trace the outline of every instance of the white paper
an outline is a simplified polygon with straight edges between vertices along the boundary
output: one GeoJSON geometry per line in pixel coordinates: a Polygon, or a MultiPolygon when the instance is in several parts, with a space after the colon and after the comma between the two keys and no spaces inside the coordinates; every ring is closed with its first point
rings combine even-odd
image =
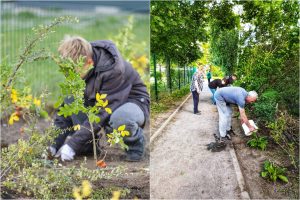
{"type": "MultiPolygon", "coordinates": [[[[251,133],[248,127],[244,122],[242,125],[242,127],[246,136],[248,136],[252,135],[253,131],[251,133]]],[[[253,120],[249,120],[250,125],[254,127],[255,129],[259,129],[258,128],[254,122],[253,120]]]]}

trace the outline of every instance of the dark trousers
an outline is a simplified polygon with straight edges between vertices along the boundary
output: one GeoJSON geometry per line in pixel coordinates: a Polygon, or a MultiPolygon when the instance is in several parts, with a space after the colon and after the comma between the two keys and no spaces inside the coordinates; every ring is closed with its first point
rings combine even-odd
{"type": "Polygon", "coordinates": [[[208,85],[210,83],[210,79],[212,78],[208,78],[208,85]]]}
{"type": "MultiPolygon", "coordinates": [[[[111,133],[115,129],[122,125],[126,125],[126,130],[130,132],[130,136],[124,137],[124,142],[129,148],[127,152],[132,152],[130,151],[136,152],[142,155],[144,152],[144,135],[142,126],[144,125],[146,119],[143,112],[139,106],[133,103],[128,102],[122,105],[113,112],[108,123],[105,128],[111,133]]],[[[76,132],[71,128],[76,124],[82,124],[88,117],[83,113],[78,113],[78,115],[74,115],[65,118],[57,115],[54,121],[55,126],[62,130],[62,133],[57,136],[54,140],[54,144],[52,146],[58,150],[65,142],[65,141],[68,136],[72,136],[76,132]]],[[[91,138],[86,141],[85,145],[80,148],[80,152],[76,152],[76,154],[88,154],[93,152],[92,135],[91,138]]]]}
{"type": "Polygon", "coordinates": [[[194,113],[198,113],[199,112],[198,109],[199,97],[199,93],[196,91],[192,91],[193,100],[194,104],[194,113]]]}

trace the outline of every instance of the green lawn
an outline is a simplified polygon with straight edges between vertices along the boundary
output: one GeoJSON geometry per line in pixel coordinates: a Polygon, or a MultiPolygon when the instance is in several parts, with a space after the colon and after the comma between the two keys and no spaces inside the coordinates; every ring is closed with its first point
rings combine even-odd
{"type": "MultiPolygon", "coordinates": [[[[81,13],[77,16],[80,22],[77,24],[65,24],[56,28],[55,33],[53,33],[45,40],[41,43],[41,47],[44,47],[55,53],[60,41],[63,39],[65,35],[78,35],[83,37],[90,41],[108,39],[112,40],[127,23],[128,21],[129,14],[123,14],[111,16],[109,15],[101,15],[86,13],[86,16],[81,13]]],[[[28,11],[15,14],[8,12],[1,12],[1,60],[5,59],[10,63],[16,63],[20,50],[25,44],[25,38],[32,33],[32,27],[41,24],[48,24],[56,17],[54,16],[38,16],[28,11]]],[[[58,84],[62,81],[63,77],[59,72],[57,67],[53,61],[48,60],[46,61],[39,61],[32,63],[27,63],[22,67],[25,73],[25,78],[29,83],[33,90],[33,93],[37,94],[46,89],[51,93],[48,103],[52,104],[60,93],[58,84]]],[[[150,36],[149,35],[149,15],[133,14],[134,18],[133,33],[135,35],[133,45],[140,53],[148,56],[150,36]],[[141,45],[142,42],[146,43],[146,47],[141,45]]],[[[57,10],[56,16],[60,16],[66,15],[64,11],[57,10]]]]}

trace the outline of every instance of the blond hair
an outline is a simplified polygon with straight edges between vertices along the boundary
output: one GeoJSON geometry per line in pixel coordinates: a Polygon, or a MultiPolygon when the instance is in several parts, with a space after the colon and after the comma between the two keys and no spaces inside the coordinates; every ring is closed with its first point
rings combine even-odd
{"type": "Polygon", "coordinates": [[[71,58],[75,63],[79,58],[81,56],[85,57],[85,61],[87,61],[87,58],[92,58],[93,53],[91,44],[83,38],[78,36],[68,36],[63,40],[62,40],[58,49],[58,51],[63,58],[71,58]]]}

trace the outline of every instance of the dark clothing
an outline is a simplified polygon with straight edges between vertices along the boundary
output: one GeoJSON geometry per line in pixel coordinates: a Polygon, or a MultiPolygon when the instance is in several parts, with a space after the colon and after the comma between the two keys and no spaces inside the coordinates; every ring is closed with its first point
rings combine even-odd
{"type": "Polygon", "coordinates": [[[206,74],[208,81],[209,84],[210,82],[211,76],[211,72],[210,71],[206,74]]]}
{"type": "MultiPolygon", "coordinates": [[[[145,119],[149,119],[149,107],[150,101],[146,86],[141,79],[138,73],[132,68],[131,64],[123,60],[123,59],[115,45],[110,41],[97,41],[91,42],[93,53],[94,69],[93,67],[84,78],[86,84],[86,88],[84,94],[85,106],[94,106],[96,99],[96,93],[107,94],[108,106],[114,112],[119,107],[127,102],[131,102],[139,106],[144,114],[145,119]]],[[[82,145],[91,139],[91,133],[84,128],[82,128],[75,132],[67,143],[77,153],[82,147],[82,145]]],[[[107,126],[110,118],[109,114],[102,110],[98,115],[102,120],[98,123],[93,125],[94,131],[96,133],[103,127],[107,126]]],[[[63,129],[66,123],[64,122],[69,120],[59,115],[55,120],[58,127],[63,129]]],[[[87,119],[80,120],[80,125],[90,129],[89,123],[87,119]]],[[[73,125],[74,125],[74,118],[73,125]]]]}
{"type": "Polygon", "coordinates": [[[226,85],[230,85],[233,84],[234,80],[233,80],[232,76],[228,76],[226,77],[225,77],[224,81],[226,85]]]}
{"type": "Polygon", "coordinates": [[[199,100],[199,93],[195,90],[196,91],[192,91],[193,100],[194,104],[194,114],[198,113],[199,112],[198,108],[199,100]]]}
{"type": "Polygon", "coordinates": [[[212,81],[209,83],[209,88],[212,89],[217,89],[219,86],[219,88],[227,86],[226,85],[225,83],[223,86],[222,81],[221,79],[216,79],[212,81]]]}

